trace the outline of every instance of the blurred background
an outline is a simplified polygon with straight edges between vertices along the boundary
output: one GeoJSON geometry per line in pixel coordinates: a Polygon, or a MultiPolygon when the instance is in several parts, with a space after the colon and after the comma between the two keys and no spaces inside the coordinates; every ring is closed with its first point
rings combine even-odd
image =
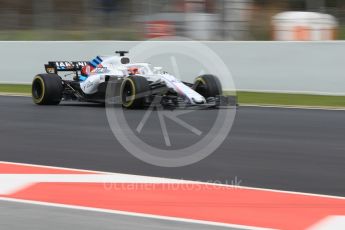
{"type": "Polygon", "coordinates": [[[0,22],[0,40],[142,40],[162,36],[182,36],[198,40],[329,40],[345,38],[345,0],[209,0],[72,0],[0,0],[0,22]]]}

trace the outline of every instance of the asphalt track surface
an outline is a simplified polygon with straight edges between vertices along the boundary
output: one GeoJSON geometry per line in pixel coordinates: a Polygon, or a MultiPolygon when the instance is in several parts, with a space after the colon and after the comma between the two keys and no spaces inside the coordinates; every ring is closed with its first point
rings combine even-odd
{"type": "Polygon", "coordinates": [[[95,230],[93,229],[110,230],[118,229],[125,230],[132,230],[136,229],[145,230],[211,230],[236,230],[236,228],[231,228],[212,226],[208,225],[182,222],[156,219],[141,217],[136,217],[117,214],[104,213],[82,210],[78,210],[55,207],[42,206],[38,205],[0,201],[0,222],[1,229],[17,229],[44,230],[48,229],[53,230],[70,229],[95,230]]]}
{"type": "MultiPolygon", "coordinates": [[[[155,166],[142,162],[127,152],[115,139],[108,125],[104,107],[98,105],[78,104],[66,104],[46,107],[33,105],[30,98],[20,97],[0,97],[0,161],[8,161],[94,170],[173,178],[205,181],[219,183],[231,183],[235,180],[238,185],[323,194],[345,196],[345,111],[337,111],[247,107],[238,108],[233,128],[222,145],[209,157],[193,165],[176,168],[168,168],[155,166]]],[[[204,118],[195,117],[199,120],[204,118]]]]}

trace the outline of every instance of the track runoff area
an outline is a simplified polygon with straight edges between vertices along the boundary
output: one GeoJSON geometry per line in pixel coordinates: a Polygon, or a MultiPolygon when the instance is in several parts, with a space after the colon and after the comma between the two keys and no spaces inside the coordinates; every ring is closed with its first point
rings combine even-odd
{"type": "MultiPolygon", "coordinates": [[[[345,229],[345,198],[341,197],[256,188],[240,186],[236,184],[225,185],[143,176],[51,167],[36,165],[22,164],[0,161],[0,202],[9,202],[15,204],[30,204],[42,207],[53,207],[72,210],[79,210],[117,215],[146,218],[184,223],[200,224],[213,229],[213,227],[221,227],[233,229],[345,229]]],[[[18,109],[18,104],[12,108],[18,109]]]]}
{"type": "Polygon", "coordinates": [[[7,201],[65,208],[117,214],[128,216],[133,216],[182,222],[203,224],[211,226],[228,227],[232,229],[287,229],[291,230],[304,229],[345,229],[345,204],[345,198],[341,197],[264,189],[239,186],[235,184],[225,185],[143,176],[71,169],[6,162],[0,162],[0,201],[7,201]]]}

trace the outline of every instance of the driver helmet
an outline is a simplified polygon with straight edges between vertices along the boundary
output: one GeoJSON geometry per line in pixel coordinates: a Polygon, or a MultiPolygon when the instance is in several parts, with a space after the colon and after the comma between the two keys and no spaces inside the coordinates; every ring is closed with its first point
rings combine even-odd
{"type": "Polygon", "coordinates": [[[136,67],[129,67],[128,70],[129,75],[135,75],[139,73],[139,69],[136,67]]]}

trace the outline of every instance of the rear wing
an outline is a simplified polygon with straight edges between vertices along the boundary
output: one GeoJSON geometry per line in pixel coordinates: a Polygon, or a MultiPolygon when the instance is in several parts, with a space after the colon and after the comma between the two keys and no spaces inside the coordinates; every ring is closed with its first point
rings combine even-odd
{"type": "Polygon", "coordinates": [[[68,72],[72,72],[72,71],[76,72],[81,71],[81,69],[85,66],[89,64],[89,62],[87,61],[49,61],[48,64],[45,64],[45,71],[48,73],[53,73],[57,74],[59,72],[63,72],[61,71],[68,72]]]}

